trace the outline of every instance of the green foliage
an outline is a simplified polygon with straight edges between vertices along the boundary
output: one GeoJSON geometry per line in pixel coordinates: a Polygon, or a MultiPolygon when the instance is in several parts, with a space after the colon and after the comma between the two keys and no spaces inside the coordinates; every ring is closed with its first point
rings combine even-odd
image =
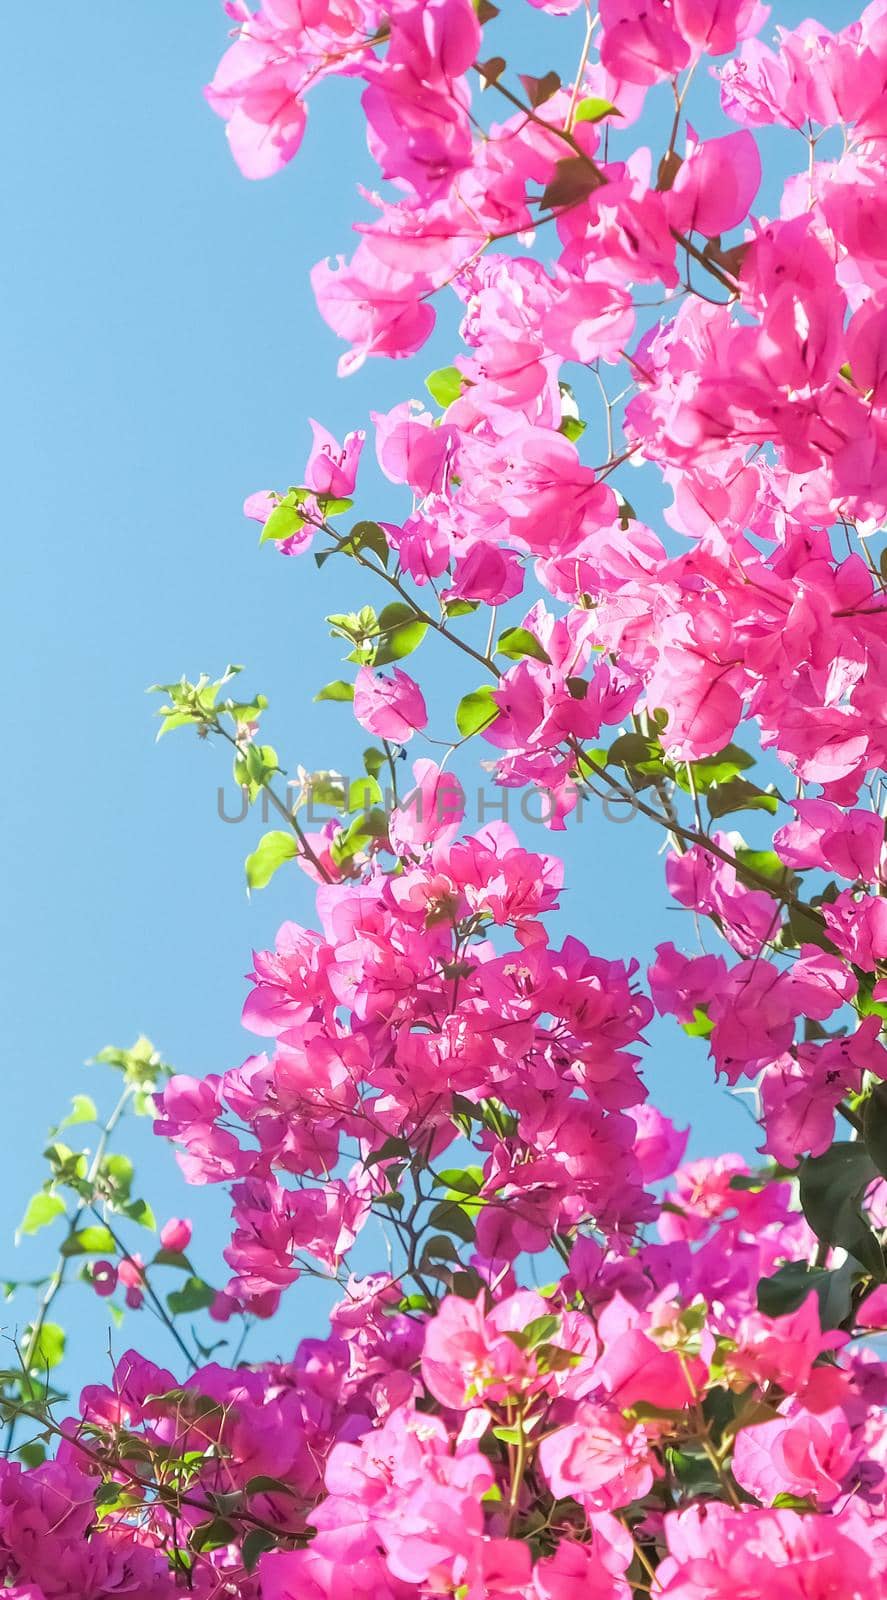
{"type": "Polygon", "coordinates": [[[66,1212],[66,1204],[62,1197],[54,1193],[41,1191],[32,1196],[26,1208],[25,1213],[17,1231],[17,1237],[34,1235],[66,1212]]]}
{"type": "MultiPolygon", "coordinates": [[[[61,1363],[66,1345],[66,1337],[64,1329],[57,1323],[44,1321],[40,1326],[33,1341],[30,1364],[32,1369],[39,1372],[51,1371],[61,1363]]],[[[28,1343],[29,1347],[35,1330],[30,1325],[27,1330],[28,1343]]]]}
{"type": "Polygon", "coordinates": [[[278,830],[265,833],[255,850],[246,858],[245,867],[247,882],[250,890],[264,888],[284,862],[294,859],[298,852],[297,840],[293,834],[278,830]]]}
{"type": "Polygon", "coordinates": [[[381,666],[403,659],[414,652],[421,643],[427,631],[427,623],[418,618],[411,607],[401,602],[395,602],[384,607],[378,618],[378,640],[373,659],[373,665],[381,666]]]}
{"type": "Polygon", "coordinates": [[[861,1202],[866,1190],[878,1175],[878,1170],[863,1143],[836,1142],[821,1156],[804,1158],[800,1171],[800,1200],[805,1217],[816,1236],[829,1246],[844,1249],[878,1281],[884,1280],[884,1253],[876,1236],[861,1213],[861,1202]]]}
{"type": "Polygon", "coordinates": [[[550,658],[539,641],[530,631],[520,626],[510,628],[501,634],[496,647],[497,652],[513,660],[529,657],[550,664],[550,658]]]}
{"type": "Polygon", "coordinates": [[[604,98],[594,97],[586,97],[577,104],[574,114],[574,123],[588,122],[595,123],[608,116],[622,117],[622,113],[610,102],[604,98]]]}
{"type": "Polygon", "coordinates": [[[432,398],[444,409],[460,397],[467,381],[457,367],[450,366],[433,371],[425,380],[425,385],[432,398]]]}
{"type": "Polygon", "coordinates": [[[330,701],[335,702],[351,702],[354,698],[354,685],[343,680],[335,680],[325,685],[314,697],[316,702],[330,701]]]}
{"type": "Polygon", "coordinates": [[[167,1293],[166,1302],[170,1312],[174,1316],[208,1308],[215,1298],[215,1290],[200,1278],[192,1275],[186,1281],[183,1286],[167,1293]]]}
{"type": "Polygon", "coordinates": [[[468,738],[490,726],[499,715],[499,709],[493,698],[494,690],[490,685],[483,685],[478,689],[465,695],[458,704],[455,715],[456,725],[463,738],[468,738]]]}
{"type": "Polygon", "coordinates": [[[863,1103],[863,1132],[865,1146],[869,1156],[882,1177],[887,1177],[887,1083],[877,1082],[863,1103]]]}

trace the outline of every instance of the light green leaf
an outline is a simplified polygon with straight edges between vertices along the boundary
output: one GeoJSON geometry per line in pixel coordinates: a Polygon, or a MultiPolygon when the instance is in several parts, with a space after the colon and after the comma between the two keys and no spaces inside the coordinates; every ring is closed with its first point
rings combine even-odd
{"type": "Polygon", "coordinates": [[[354,684],[341,680],[335,680],[325,685],[314,697],[315,702],[329,701],[338,702],[349,702],[354,700],[354,684]]]}
{"type": "MultiPolygon", "coordinates": [[[[58,1323],[44,1322],[37,1337],[31,1364],[31,1372],[41,1372],[53,1369],[59,1365],[64,1355],[66,1336],[63,1328],[58,1323]]],[[[32,1331],[29,1326],[27,1341],[29,1345],[32,1331]]]]}
{"type": "Polygon", "coordinates": [[[595,97],[586,97],[577,104],[574,116],[574,123],[590,122],[595,123],[610,115],[623,116],[614,104],[603,98],[595,97]]]}
{"type": "Polygon", "coordinates": [[[66,1212],[66,1203],[61,1196],[41,1191],[34,1195],[29,1201],[23,1218],[18,1230],[18,1235],[32,1235],[49,1225],[59,1216],[66,1212]]]}
{"type": "Polygon", "coordinates": [[[107,1228],[101,1225],[93,1225],[78,1230],[65,1241],[61,1248],[61,1255],[67,1258],[83,1255],[113,1256],[117,1250],[113,1236],[107,1228]]]}
{"type": "Polygon", "coordinates": [[[493,698],[493,687],[484,684],[478,689],[464,696],[457,706],[455,717],[457,727],[463,738],[467,738],[491,725],[499,715],[499,709],[493,698]]]}
{"type": "Polygon", "coordinates": [[[511,659],[518,660],[525,657],[530,657],[544,663],[550,663],[550,658],[537,638],[528,630],[522,627],[513,627],[502,633],[496,647],[497,652],[511,659]]]}
{"type": "Polygon", "coordinates": [[[260,841],[257,849],[246,858],[245,869],[249,889],[260,889],[266,886],[283,863],[295,858],[298,852],[297,840],[293,835],[282,830],[274,830],[265,834],[260,841]]]}
{"type": "Polygon", "coordinates": [[[95,1104],[91,1097],[85,1094],[77,1094],[72,1099],[72,1110],[59,1125],[60,1128],[78,1124],[98,1121],[98,1112],[95,1104]]]}
{"type": "Polygon", "coordinates": [[[463,375],[456,367],[450,366],[433,371],[425,380],[425,385],[434,400],[444,409],[461,396],[465,382],[463,375]]]}
{"type": "Polygon", "coordinates": [[[296,508],[292,496],[287,496],[274,509],[264,524],[259,541],[260,545],[269,542],[278,542],[289,538],[299,533],[305,527],[305,519],[296,508]]]}

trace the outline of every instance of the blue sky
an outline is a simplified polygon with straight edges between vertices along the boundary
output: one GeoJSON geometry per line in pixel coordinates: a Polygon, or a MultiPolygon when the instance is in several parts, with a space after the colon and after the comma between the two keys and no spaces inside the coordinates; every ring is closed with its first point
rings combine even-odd
{"type": "MultiPolygon", "coordinates": [[[[346,708],[313,706],[314,691],[343,670],[323,614],[381,598],[337,563],[288,562],[258,547],[240,504],[252,489],[296,481],[308,450],[310,414],[339,435],[411,394],[455,352],[456,303],[444,308],[433,343],[411,363],[372,362],[346,382],[334,375],[341,347],[315,311],[307,273],[321,255],[350,251],[356,180],[372,181],[354,84],[330,84],[313,97],[308,135],[299,161],[273,183],[248,184],[232,165],[221,126],[199,93],[224,45],[226,21],[210,0],[93,0],[89,9],[43,0],[3,91],[9,245],[3,261],[4,450],[6,465],[6,771],[0,794],[6,853],[2,980],[6,1180],[0,1198],[0,1277],[20,1275],[50,1249],[13,1251],[12,1232],[41,1176],[44,1130],[79,1089],[108,1104],[112,1085],[82,1063],[104,1045],[148,1032],[179,1070],[199,1075],[237,1064],[253,1046],[238,1024],[251,948],[268,946],[283,918],[310,919],[309,886],[293,868],[248,902],[241,865],[261,830],[257,819],[226,826],[217,816],[217,790],[228,774],[225,754],[178,735],[156,746],[147,684],[246,662],[243,685],[270,695],[267,734],[288,766],[347,768],[358,748],[346,708]]],[[[562,922],[602,955],[648,955],[659,940],[691,941],[692,928],[664,894],[656,833],[639,821],[617,828],[589,811],[582,827],[551,841],[569,860],[562,922]]],[[[694,1150],[754,1146],[748,1112],[713,1085],[703,1049],[669,1028],[654,1031],[648,1075],[659,1104],[695,1127],[694,1150]]],[[[161,1214],[186,1212],[198,1222],[197,1260],[217,1282],[228,1207],[220,1191],[184,1190],[170,1151],[141,1128],[135,1140],[143,1190],[161,1214]]],[[[516,0],[505,0],[506,52],[520,70],[568,69],[582,42],[580,18],[548,26],[516,0]]],[[[95,1373],[95,1342],[107,1343],[102,1310],[82,1291],[67,1298],[73,1380],[95,1373]]],[[[305,1284],[262,1345],[287,1354],[303,1331],[317,1331],[320,1307],[305,1284]]],[[[428,650],[420,672],[431,701],[476,686],[447,655],[428,650]]],[[[398,518],[399,500],[371,471],[360,514],[398,518]]],[[[0,1314],[8,1330],[28,1313],[25,1299],[0,1314]]],[[[780,4],[778,19],[792,26],[806,9],[780,4]]]]}

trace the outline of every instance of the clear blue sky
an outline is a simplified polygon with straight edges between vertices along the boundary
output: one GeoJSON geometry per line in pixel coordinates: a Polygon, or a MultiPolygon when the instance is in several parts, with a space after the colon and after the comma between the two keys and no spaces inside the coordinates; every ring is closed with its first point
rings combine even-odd
{"type": "MultiPolygon", "coordinates": [[[[50,1249],[14,1252],[11,1233],[40,1178],[43,1133],[78,1088],[108,1102],[111,1085],[81,1064],[101,1046],[148,1032],[179,1070],[199,1075],[237,1064],[254,1046],[238,1025],[251,947],[268,945],[283,917],[310,918],[309,887],[294,868],[248,902],[241,863],[260,832],[258,819],[227,827],[216,816],[216,790],[228,771],[226,755],[180,735],[155,746],[148,683],[245,662],[244,685],[269,694],[268,734],[286,765],[347,767],[358,747],[346,708],[313,706],[312,693],[342,668],[323,613],[380,597],[332,562],[323,571],[261,551],[239,508],[246,492],[296,480],[307,451],[309,414],[340,434],[410,394],[454,353],[455,304],[445,310],[432,346],[411,363],[372,362],[344,383],[334,373],[341,347],[316,314],[307,279],[322,254],[350,251],[355,179],[372,182],[354,84],[331,84],[313,97],[308,138],[297,163],[274,182],[250,185],[234,169],[220,125],[200,96],[224,44],[226,21],[211,0],[93,0],[88,9],[47,0],[29,17],[3,97],[7,238],[3,275],[6,705],[1,813],[5,853],[2,981],[5,1175],[0,1205],[0,1277],[20,1275],[50,1249]]],[[[640,822],[617,828],[590,814],[582,828],[551,842],[568,856],[570,888],[562,921],[603,955],[648,955],[661,939],[693,940],[685,914],[667,905],[655,833],[640,822]]],[[[713,1085],[703,1048],[671,1029],[656,1029],[648,1076],[661,1105],[696,1128],[693,1149],[752,1148],[754,1130],[743,1108],[713,1085]]],[[[137,1142],[143,1190],[163,1215],[184,1211],[199,1221],[196,1259],[217,1283],[228,1208],[221,1190],[184,1190],[169,1149],[143,1132],[137,1142]]],[[[521,70],[567,69],[580,44],[580,20],[548,26],[545,59],[530,49],[544,22],[517,0],[504,0],[508,55],[521,70]]],[[[106,1343],[104,1313],[82,1290],[67,1299],[74,1382],[94,1372],[96,1342],[106,1343]]],[[[321,1314],[309,1285],[295,1291],[269,1345],[285,1354],[321,1314]]],[[[429,654],[422,675],[431,699],[475,686],[448,657],[429,654]]],[[[397,517],[401,503],[382,486],[360,502],[361,515],[397,517]]],[[[777,8],[789,26],[806,13],[795,1],[777,8]]],[[[26,1299],[0,1316],[10,1328],[27,1313],[26,1299]]],[[[116,1348],[143,1332],[131,1319],[116,1348]]]]}

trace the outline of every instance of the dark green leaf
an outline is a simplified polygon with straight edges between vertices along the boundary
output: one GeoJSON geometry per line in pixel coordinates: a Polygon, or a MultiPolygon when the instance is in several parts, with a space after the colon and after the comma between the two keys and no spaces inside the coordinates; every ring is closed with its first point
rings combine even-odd
{"type": "Polygon", "coordinates": [[[277,1545],[277,1539],[271,1531],[264,1528],[255,1527],[250,1529],[243,1541],[241,1552],[243,1565],[247,1572],[253,1572],[263,1554],[275,1549],[277,1545]]]}
{"type": "Polygon", "coordinates": [[[166,1298],[170,1312],[174,1315],[197,1311],[209,1307],[215,1298],[215,1292],[209,1285],[199,1278],[192,1275],[181,1288],[171,1291],[166,1298]]]}
{"type": "Polygon", "coordinates": [[[737,778],[721,784],[712,785],[707,792],[706,798],[709,812],[713,819],[738,811],[762,810],[774,815],[778,809],[779,797],[771,791],[766,791],[742,778],[737,778]]]}
{"type": "Polygon", "coordinates": [[[379,1148],[369,1153],[364,1162],[364,1167],[369,1169],[384,1161],[392,1159],[408,1159],[411,1153],[410,1145],[406,1139],[396,1136],[389,1136],[379,1148]]]}
{"type": "Polygon", "coordinates": [[[190,1548],[197,1552],[206,1552],[225,1547],[235,1542],[237,1536],[235,1527],[226,1519],[219,1517],[199,1525],[192,1530],[188,1540],[190,1548]]]}
{"type": "Polygon", "coordinates": [[[879,1174],[863,1143],[837,1142],[821,1156],[805,1158],[800,1167],[800,1196],[803,1212],[816,1236],[830,1246],[844,1249],[881,1282],[884,1277],[884,1257],[880,1244],[861,1213],[861,1201],[866,1190],[879,1174]]]}
{"type": "Polygon", "coordinates": [[[453,1201],[442,1201],[433,1208],[429,1218],[429,1226],[444,1230],[455,1235],[467,1243],[473,1243],[475,1236],[474,1224],[459,1204],[453,1201]]]}
{"type": "Polygon", "coordinates": [[[804,1262],[790,1262],[783,1265],[772,1277],[761,1279],[757,1287],[757,1303],[760,1311],[771,1318],[789,1314],[798,1309],[812,1290],[816,1292],[819,1301],[821,1322],[824,1329],[839,1328],[851,1311],[854,1264],[848,1261],[837,1270],[810,1267],[804,1262]]]}
{"type": "Polygon", "coordinates": [[[865,1146],[880,1175],[887,1177],[887,1083],[879,1082],[874,1087],[864,1103],[863,1110],[863,1123],[865,1146]]]}

